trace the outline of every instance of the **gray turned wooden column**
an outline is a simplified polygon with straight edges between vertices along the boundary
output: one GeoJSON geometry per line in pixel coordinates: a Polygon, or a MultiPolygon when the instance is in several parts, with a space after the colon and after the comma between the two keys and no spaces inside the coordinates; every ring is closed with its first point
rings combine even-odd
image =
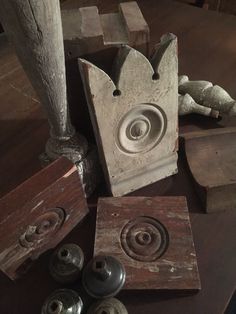
{"type": "Polygon", "coordinates": [[[63,40],[59,0],[1,0],[0,13],[0,18],[4,28],[10,40],[13,44],[17,54],[32,84],[36,91],[43,106],[46,111],[51,129],[51,137],[46,146],[46,150],[50,158],[54,159],[65,152],[65,145],[72,150],[69,157],[74,161],[79,161],[87,152],[87,141],[81,136],[76,135],[74,129],[71,125],[67,103],[65,69],[63,40]]]}
{"type": "MultiPolygon", "coordinates": [[[[50,137],[46,145],[46,153],[51,161],[62,155],[66,156],[75,163],[81,162],[88,153],[88,145],[86,139],[82,136],[76,133],[71,123],[69,113],[67,102],[64,51],[60,9],[59,0],[1,0],[0,11],[0,20],[10,40],[14,45],[17,55],[38,95],[42,105],[46,111],[51,129],[50,133],[50,137]]],[[[79,166],[80,175],[86,177],[86,172],[91,172],[93,160],[93,157],[79,166]]]]}

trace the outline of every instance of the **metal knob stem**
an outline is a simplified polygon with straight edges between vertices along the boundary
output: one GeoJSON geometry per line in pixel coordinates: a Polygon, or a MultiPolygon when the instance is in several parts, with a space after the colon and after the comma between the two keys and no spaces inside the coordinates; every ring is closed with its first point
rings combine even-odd
{"type": "Polygon", "coordinates": [[[87,293],[93,297],[98,298],[105,298],[113,296],[117,294],[122,288],[124,284],[126,275],[125,270],[123,266],[120,261],[115,258],[111,256],[97,256],[87,264],[83,272],[83,284],[85,289],[87,293]]]}
{"type": "Polygon", "coordinates": [[[94,260],[92,266],[92,270],[97,278],[103,280],[101,281],[105,281],[107,279],[111,276],[111,269],[105,260],[101,258],[98,258],[94,260]]]}
{"type": "Polygon", "coordinates": [[[51,275],[57,282],[64,283],[70,283],[75,282],[79,278],[84,262],[84,256],[83,252],[79,246],[75,244],[64,244],[52,255],[49,266],[51,275]]]}

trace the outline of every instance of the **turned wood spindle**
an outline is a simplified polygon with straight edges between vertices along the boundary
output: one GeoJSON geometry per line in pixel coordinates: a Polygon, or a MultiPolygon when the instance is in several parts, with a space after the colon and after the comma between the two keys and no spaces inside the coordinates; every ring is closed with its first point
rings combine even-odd
{"type": "Polygon", "coordinates": [[[46,151],[50,159],[54,159],[63,154],[74,162],[80,161],[87,152],[87,143],[84,137],[75,133],[75,131],[71,123],[68,109],[66,89],[65,66],[63,40],[59,0],[1,0],[0,15],[1,22],[10,40],[14,45],[17,55],[38,95],[43,106],[46,111],[51,129],[50,136],[46,146],[46,151]]]}

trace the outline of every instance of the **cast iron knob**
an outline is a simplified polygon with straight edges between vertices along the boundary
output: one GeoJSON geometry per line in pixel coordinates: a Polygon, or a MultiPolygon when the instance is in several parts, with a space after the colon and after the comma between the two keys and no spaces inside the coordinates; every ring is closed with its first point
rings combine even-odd
{"type": "Polygon", "coordinates": [[[120,291],[124,284],[125,280],[125,270],[122,264],[115,258],[111,256],[97,256],[92,260],[88,263],[84,270],[83,275],[83,283],[84,287],[88,294],[95,298],[102,298],[111,297],[115,295],[120,291]]]}
{"type": "Polygon", "coordinates": [[[83,252],[79,246],[75,244],[66,244],[61,246],[58,250],[55,251],[51,258],[49,268],[50,268],[50,272],[52,276],[57,282],[64,283],[71,283],[78,279],[79,276],[84,263],[84,256],[83,252]]]}
{"type": "Polygon", "coordinates": [[[81,299],[78,294],[74,291],[69,289],[61,289],[53,292],[48,298],[45,302],[42,308],[41,314],[81,314],[83,306],[83,303],[81,299]]]}
{"type": "Polygon", "coordinates": [[[114,298],[110,298],[96,303],[88,310],[87,314],[128,314],[128,313],[125,307],[118,299],[114,298]]]}

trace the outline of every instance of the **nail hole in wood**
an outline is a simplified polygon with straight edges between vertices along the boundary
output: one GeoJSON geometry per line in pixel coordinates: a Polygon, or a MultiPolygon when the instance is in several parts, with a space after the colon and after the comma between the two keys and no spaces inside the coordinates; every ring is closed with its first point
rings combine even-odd
{"type": "Polygon", "coordinates": [[[159,78],[159,77],[158,73],[154,73],[152,76],[152,80],[158,80],[159,78]]]}
{"type": "Polygon", "coordinates": [[[119,96],[121,95],[121,91],[117,89],[115,91],[114,89],[113,95],[114,97],[119,96]]]}

